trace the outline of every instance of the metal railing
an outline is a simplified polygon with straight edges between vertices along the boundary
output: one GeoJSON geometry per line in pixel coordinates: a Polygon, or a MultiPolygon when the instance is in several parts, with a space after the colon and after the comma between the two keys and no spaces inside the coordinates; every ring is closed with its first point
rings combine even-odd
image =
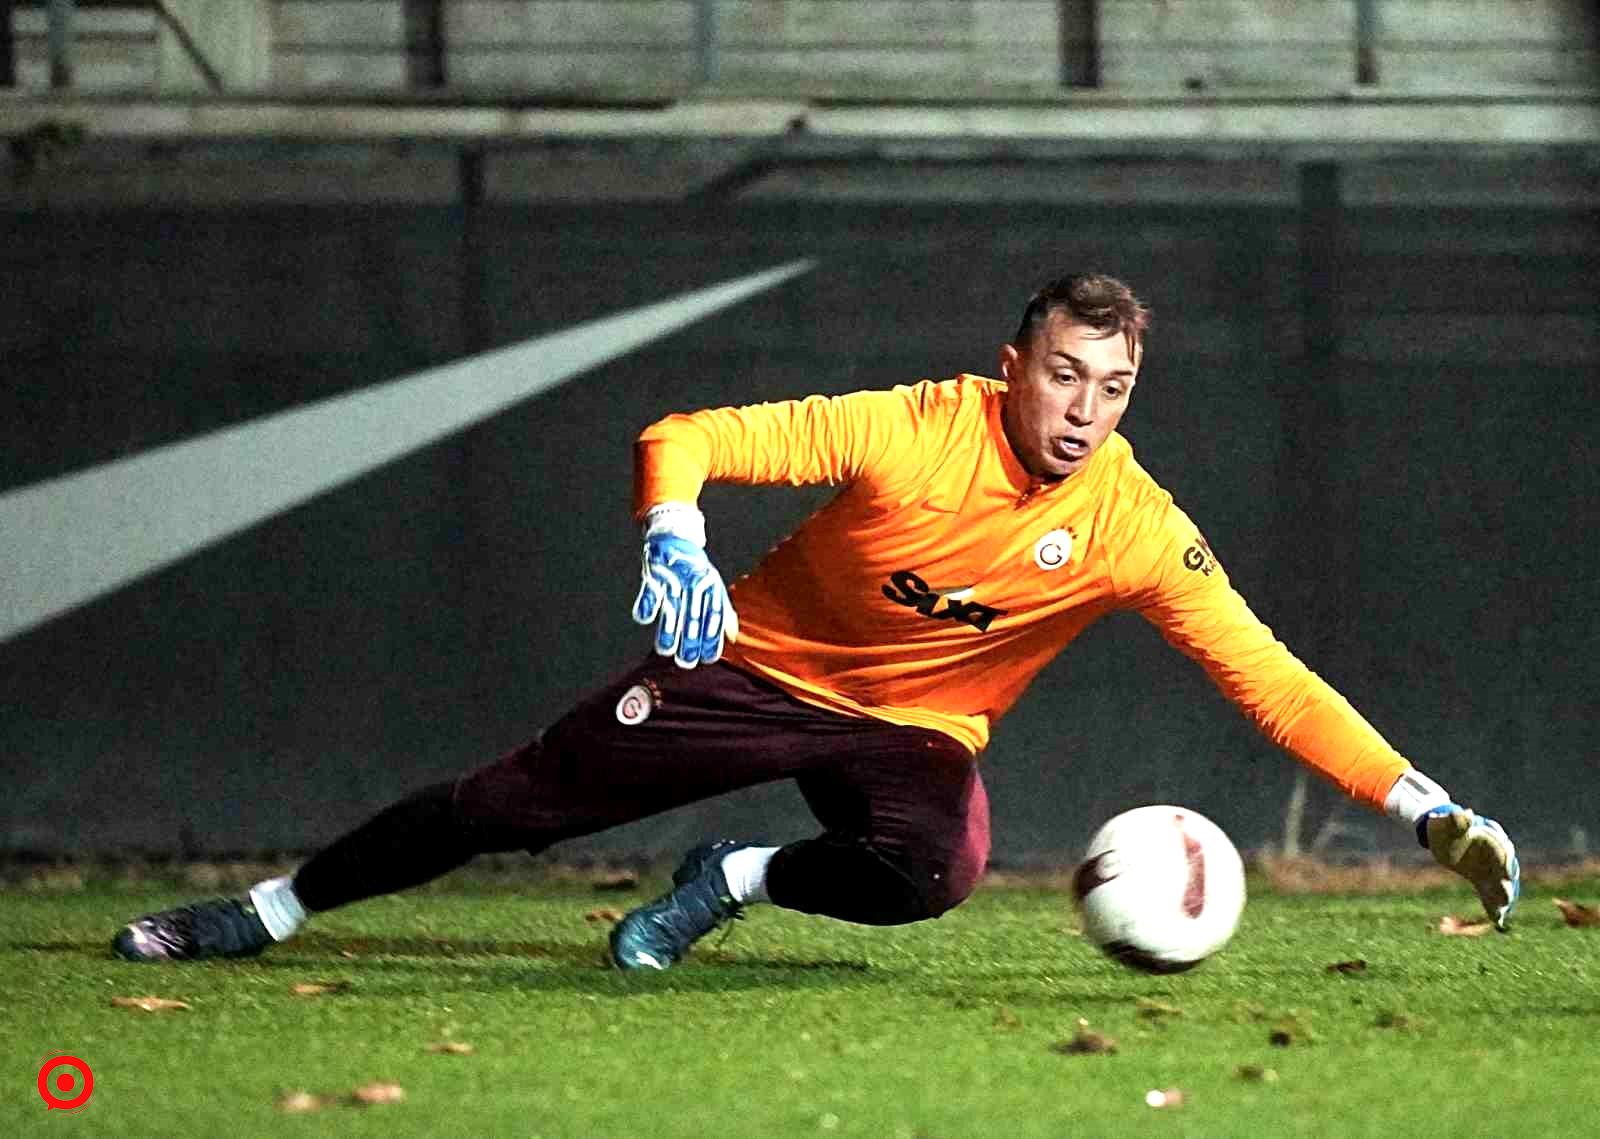
{"type": "Polygon", "coordinates": [[[19,4],[11,0],[0,0],[0,24],[4,30],[0,35],[0,86],[16,86],[15,36],[13,30],[14,12],[24,8],[43,8],[47,15],[47,49],[51,89],[69,89],[75,85],[80,8],[137,10],[149,12],[157,24],[167,30],[202,77],[210,90],[221,91],[225,87],[221,73],[206,56],[185,24],[164,0],[52,0],[19,4]]]}
{"type": "MultiPolygon", "coordinates": [[[[260,61],[259,71],[230,81],[234,87],[268,82],[280,91],[454,92],[472,97],[553,98],[639,94],[676,98],[707,91],[784,96],[940,97],[955,99],[1101,90],[1114,95],[1207,92],[1440,90],[1445,91],[1589,89],[1600,61],[1600,15],[1575,0],[1526,0],[1526,20],[1492,7],[1487,25],[1471,16],[1478,8],[1422,7],[1419,0],[1319,0],[1314,6],[1269,3],[1166,5],[1150,0],[1015,0],[1016,19],[992,0],[932,0],[916,21],[895,18],[908,7],[857,0],[848,5],[813,0],[597,0],[563,7],[576,18],[551,22],[546,5],[493,4],[478,0],[395,0],[323,5],[307,0],[261,0],[266,15],[243,50],[260,61]]],[[[219,27],[188,27],[179,0],[0,0],[0,86],[18,85],[18,40],[28,43],[27,62],[39,83],[42,37],[52,89],[83,85],[75,57],[86,37],[77,18],[87,9],[149,12],[162,40],[177,44],[211,91],[229,85],[201,45],[238,57],[240,45],[219,27]],[[14,13],[47,13],[48,35],[36,15],[19,35],[12,30],[14,13]]]]}

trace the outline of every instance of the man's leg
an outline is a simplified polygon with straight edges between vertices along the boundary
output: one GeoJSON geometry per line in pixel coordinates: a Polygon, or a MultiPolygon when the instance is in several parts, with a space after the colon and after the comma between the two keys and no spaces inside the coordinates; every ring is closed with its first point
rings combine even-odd
{"type": "Polygon", "coordinates": [[[933,732],[900,729],[929,738],[909,740],[909,747],[891,738],[834,766],[802,777],[798,782],[808,804],[827,829],[822,835],[781,847],[767,868],[766,891],[775,905],[871,926],[901,924],[937,917],[967,898],[983,875],[990,847],[989,805],[974,757],[953,740],[933,732]]]}
{"type": "Polygon", "coordinates": [[[478,854],[520,849],[525,845],[516,831],[472,826],[462,821],[454,803],[459,780],[437,783],[402,799],[311,857],[292,877],[294,892],[307,912],[322,912],[366,898],[396,892],[426,883],[465,864],[478,854]]]}
{"type": "Polygon", "coordinates": [[[748,746],[782,718],[815,714],[766,683],[723,664],[682,670],[665,658],[654,658],[583,700],[538,740],[454,782],[433,785],[401,800],[315,855],[292,876],[258,883],[244,899],[217,899],[145,916],[123,927],[113,941],[114,952],[132,961],[181,960],[218,956],[249,956],[293,934],[311,913],[421,884],[458,867],[479,853],[526,849],[535,852],[560,841],[748,785],[793,774],[792,757],[748,746]]]}
{"type": "Polygon", "coordinates": [[[744,904],[769,900],[781,906],[867,924],[899,924],[938,916],[968,896],[983,873],[989,847],[988,801],[972,756],[957,742],[939,733],[811,710],[783,730],[770,730],[750,746],[812,757],[797,777],[803,794],[827,830],[821,836],[773,849],[726,841],[691,850],[674,876],[673,890],[628,914],[611,932],[612,961],[624,969],[663,969],[675,964],[702,935],[741,913],[744,904]]]}
{"type": "Polygon", "coordinates": [[[453,802],[459,781],[446,781],[426,787],[395,803],[310,858],[293,876],[258,882],[243,899],[217,898],[141,917],[118,930],[112,950],[127,960],[145,961],[254,956],[273,942],[290,938],[312,913],[422,884],[455,869],[479,853],[520,848],[517,834],[463,824],[453,802]]]}

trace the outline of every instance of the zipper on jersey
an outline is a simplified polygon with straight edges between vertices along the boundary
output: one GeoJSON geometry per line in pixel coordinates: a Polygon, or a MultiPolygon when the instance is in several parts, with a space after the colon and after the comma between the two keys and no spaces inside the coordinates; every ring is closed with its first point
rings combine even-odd
{"type": "Polygon", "coordinates": [[[1043,484],[1039,482],[1030,482],[1027,488],[1022,491],[1016,499],[1013,505],[1013,509],[1020,509],[1025,506],[1044,489],[1043,484]]]}

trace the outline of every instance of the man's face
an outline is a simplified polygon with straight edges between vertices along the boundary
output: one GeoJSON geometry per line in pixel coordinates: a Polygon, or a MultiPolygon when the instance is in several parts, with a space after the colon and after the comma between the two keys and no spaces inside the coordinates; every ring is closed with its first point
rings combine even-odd
{"type": "Polygon", "coordinates": [[[1136,378],[1138,360],[1130,355],[1126,336],[1114,331],[1110,335],[1076,322],[1061,310],[1052,310],[1033,333],[1031,342],[1021,348],[1008,344],[1001,348],[1001,375],[1008,385],[1002,412],[1006,437],[1022,466],[1032,475],[1046,481],[1058,481],[1080,470],[1117,426],[1126,409],[1136,378]]]}

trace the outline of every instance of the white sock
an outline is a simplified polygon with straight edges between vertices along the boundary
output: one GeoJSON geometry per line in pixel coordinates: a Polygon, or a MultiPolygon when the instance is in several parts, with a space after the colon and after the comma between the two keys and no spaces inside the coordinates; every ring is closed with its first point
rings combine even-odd
{"type": "Polygon", "coordinates": [[[725,856],[721,863],[721,869],[727,881],[730,893],[734,900],[744,904],[770,901],[766,888],[766,875],[768,864],[779,847],[747,847],[735,851],[725,856]]]}
{"type": "Polygon", "coordinates": [[[260,882],[249,890],[249,896],[263,924],[276,941],[283,941],[292,936],[309,916],[294,891],[291,877],[283,876],[260,882]]]}

